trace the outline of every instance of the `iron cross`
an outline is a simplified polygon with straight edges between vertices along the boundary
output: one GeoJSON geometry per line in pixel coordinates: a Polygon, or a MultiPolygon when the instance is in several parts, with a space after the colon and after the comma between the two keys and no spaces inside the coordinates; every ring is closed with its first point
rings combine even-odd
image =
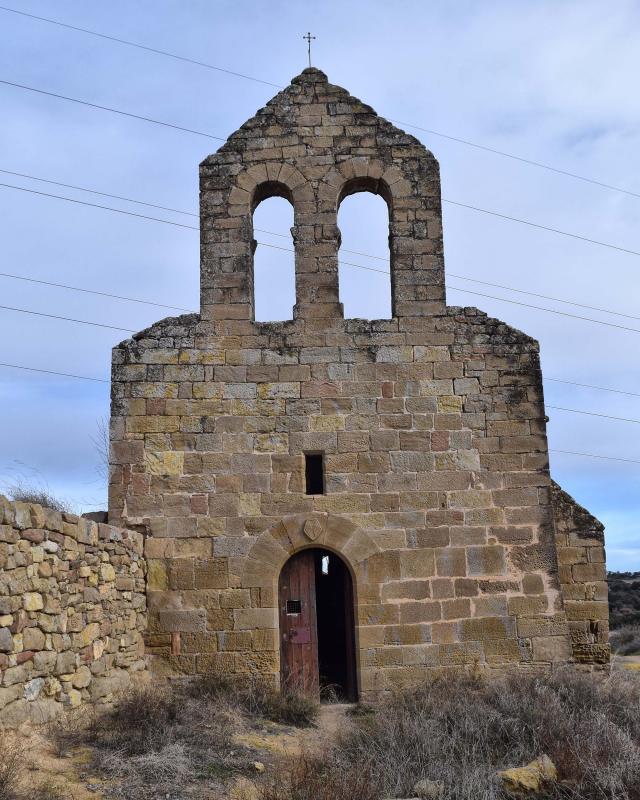
{"type": "Polygon", "coordinates": [[[311,41],[316,39],[316,37],[311,35],[309,31],[306,36],[304,35],[303,34],[303,39],[307,40],[308,44],[308,53],[309,67],[311,67],[311,41]]]}

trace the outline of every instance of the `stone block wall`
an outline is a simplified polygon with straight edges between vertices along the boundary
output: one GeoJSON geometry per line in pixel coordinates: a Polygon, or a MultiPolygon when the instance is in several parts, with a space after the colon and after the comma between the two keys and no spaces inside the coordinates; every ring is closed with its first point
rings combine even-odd
{"type": "Polygon", "coordinates": [[[163,320],[113,349],[109,522],[147,532],[149,620],[148,651],[157,669],[194,673],[217,669],[229,673],[259,673],[278,683],[280,672],[278,575],[288,558],[306,547],[324,547],[344,559],[353,578],[358,691],[364,696],[419,682],[429,668],[479,665],[488,670],[548,670],[573,658],[558,570],[538,342],[475,308],[446,307],[439,166],[431,152],[314,69],[307,69],[200,164],[201,313],[163,320]],[[388,205],[392,319],[345,319],[340,301],[338,211],[345,196],[362,190],[380,195],[388,205]],[[291,320],[263,324],[254,321],[254,209],[269,196],[285,197],[294,207],[296,302],[291,320]],[[324,454],[325,493],[313,496],[305,492],[305,454],[324,454]]]}
{"type": "Polygon", "coordinates": [[[108,702],[129,684],[132,673],[144,669],[143,632],[147,625],[145,587],[146,574],[142,535],[35,505],[10,501],[0,495],[0,727],[13,727],[26,721],[41,723],[70,708],[89,702],[96,703],[108,702]]]}
{"type": "Polygon", "coordinates": [[[551,492],[556,532],[556,544],[560,579],[566,615],[568,621],[574,660],[579,663],[607,664],[610,656],[608,590],[606,574],[604,539],[604,526],[556,484],[552,482],[551,492]]]}
{"type": "Polygon", "coordinates": [[[279,668],[277,575],[290,555],[312,545],[327,547],[347,561],[354,577],[359,691],[365,695],[421,681],[427,668],[481,664],[488,669],[542,669],[571,660],[571,648],[558,577],[537,342],[475,310],[450,307],[445,314],[412,321],[324,320],[321,327],[300,319],[290,323],[244,323],[233,334],[194,317],[165,320],[114,350],[110,521],[147,530],[146,550],[149,566],[149,653],[158,668],[193,673],[217,669],[232,673],[259,673],[277,679],[279,668]],[[304,453],[324,451],[326,493],[314,496],[304,494],[304,453]]]}

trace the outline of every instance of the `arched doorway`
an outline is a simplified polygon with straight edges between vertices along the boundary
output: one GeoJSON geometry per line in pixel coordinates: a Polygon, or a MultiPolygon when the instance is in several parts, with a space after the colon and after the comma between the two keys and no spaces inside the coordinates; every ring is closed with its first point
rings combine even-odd
{"type": "Polygon", "coordinates": [[[288,560],[281,571],[279,582],[279,601],[281,680],[281,687],[293,686],[313,696],[320,696],[322,691],[332,691],[342,700],[356,701],[357,695],[354,624],[354,608],[352,579],[348,568],[339,556],[323,548],[312,548],[297,553],[288,560]]]}

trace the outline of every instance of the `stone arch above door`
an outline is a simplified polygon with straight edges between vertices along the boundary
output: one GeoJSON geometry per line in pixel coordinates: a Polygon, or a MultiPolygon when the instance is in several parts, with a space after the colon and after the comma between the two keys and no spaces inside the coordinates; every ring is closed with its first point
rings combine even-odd
{"type": "Polygon", "coordinates": [[[323,513],[288,515],[260,535],[247,555],[240,585],[244,588],[255,588],[272,589],[276,587],[280,571],[287,560],[298,551],[312,547],[323,547],[340,555],[352,573],[356,597],[365,562],[373,554],[381,551],[370,535],[345,517],[323,513]]]}

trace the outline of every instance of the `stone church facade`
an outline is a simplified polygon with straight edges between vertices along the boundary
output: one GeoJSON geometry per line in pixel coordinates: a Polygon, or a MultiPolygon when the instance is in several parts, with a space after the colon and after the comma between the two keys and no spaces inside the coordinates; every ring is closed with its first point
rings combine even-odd
{"type": "Polygon", "coordinates": [[[277,685],[298,677],[316,692],[319,683],[335,683],[347,697],[365,696],[418,682],[431,667],[546,670],[559,663],[603,664],[609,661],[603,527],[550,480],[539,347],[535,340],[476,309],[446,306],[439,169],[436,159],[419,141],[391,125],[316,69],[306,69],[200,165],[201,313],[164,319],[113,350],[109,523],[144,532],[148,574],[147,652],[157,672],[192,674],[210,671],[263,676],[277,685]],[[388,203],[393,318],[373,321],[344,318],[338,286],[338,206],[347,195],[364,191],[378,194],[388,203]],[[296,300],[292,321],[254,322],[252,214],[261,201],[274,195],[289,199],[294,209],[296,300]]]}

